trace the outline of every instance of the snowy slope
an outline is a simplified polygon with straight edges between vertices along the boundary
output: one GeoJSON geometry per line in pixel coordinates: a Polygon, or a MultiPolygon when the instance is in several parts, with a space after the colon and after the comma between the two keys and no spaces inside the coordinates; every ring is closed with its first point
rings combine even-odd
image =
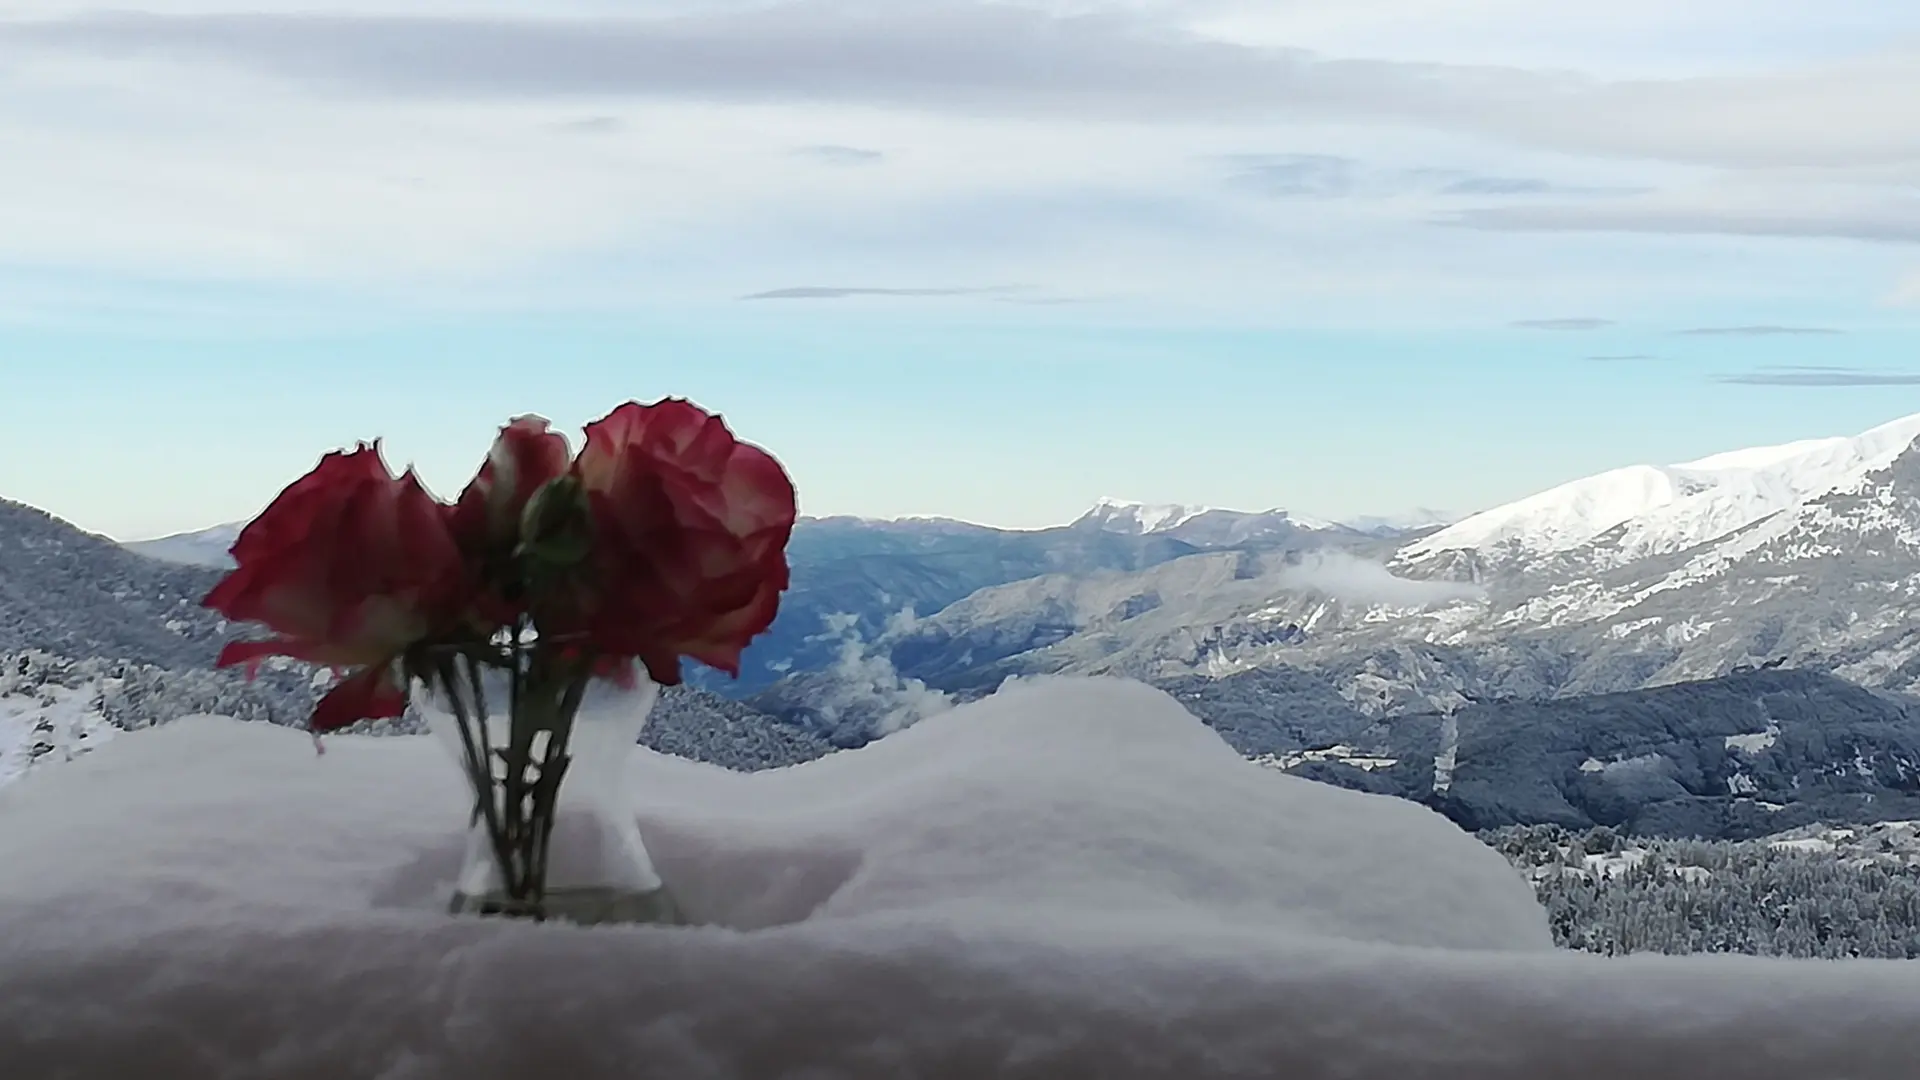
{"type": "Polygon", "coordinates": [[[72,761],[107,743],[118,730],[104,718],[96,708],[97,693],[94,687],[75,688],[47,685],[28,691],[11,689],[0,680],[0,788],[34,770],[72,761]]]}
{"type": "Polygon", "coordinates": [[[224,568],[231,565],[229,551],[246,522],[235,522],[149,540],[127,542],[122,545],[128,550],[161,561],[188,565],[224,568]]]}
{"type": "Polygon", "coordinates": [[[10,1075],[93,1078],[216,1076],[461,1078],[766,1077],[1346,1077],[1352,1080],[1609,1080],[1621,1076],[1905,1080],[1920,1054],[1920,967],[1886,963],[1595,957],[1553,952],[1529,886],[1494,853],[1418,806],[1286,778],[1242,761],[1164,696],[1127,684],[1070,681],[1015,688],[873,745],[786,770],[742,776],[651,756],[635,764],[642,825],[661,874],[705,929],[578,929],[447,917],[439,885],[457,864],[464,804],[454,774],[429,741],[335,739],[323,758],[296,732],[207,720],[128,735],[99,755],[0,792],[0,1041],[10,1075]]]}
{"type": "Polygon", "coordinates": [[[1475,515],[1404,548],[1396,558],[1401,563],[1417,563],[1448,551],[1475,551],[1521,560],[1570,550],[1604,539],[1608,548],[1604,561],[1615,565],[1648,555],[1681,551],[1739,530],[1768,516],[1859,482],[1869,473],[1887,466],[1920,435],[1920,414],[1889,423],[1858,436],[1816,440],[1730,452],[1672,466],[1633,466],[1596,475],[1475,515]]]}

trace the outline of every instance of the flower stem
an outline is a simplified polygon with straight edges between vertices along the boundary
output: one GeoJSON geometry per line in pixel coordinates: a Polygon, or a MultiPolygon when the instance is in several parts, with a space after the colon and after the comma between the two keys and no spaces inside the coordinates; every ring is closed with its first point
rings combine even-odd
{"type": "Polygon", "coordinates": [[[549,729],[549,738],[539,770],[537,793],[534,798],[537,833],[533,850],[533,876],[536,883],[536,898],[544,900],[551,848],[551,836],[556,822],[558,793],[571,760],[567,753],[571,732],[589,680],[587,674],[572,674],[565,685],[549,729]]]}
{"type": "Polygon", "coordinates": [[[512,897],[515,877],[510,842],[502,823],[500,810],[496,804],[490,752],[485,728],[486,718],[483,711],[477,725],[461,694],[457,675],[452,659],[442,657],[437,664],[437,676],[455,717],[476,801],[477,811],[484,820],[495,858],[503,879],[503,885],[512,897]]]}

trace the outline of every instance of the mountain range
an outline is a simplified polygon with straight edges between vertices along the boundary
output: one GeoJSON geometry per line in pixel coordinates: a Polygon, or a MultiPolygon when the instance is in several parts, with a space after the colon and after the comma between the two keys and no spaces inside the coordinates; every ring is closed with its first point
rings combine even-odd
{"type": "Polygon", "coordinates": [[[971,694],[1014,674],[1119,673],[1157,681],[1287,667],[1326,682],[1342,697],[1380,715],[1454,707],[1476,698],[1606,693],[1720,675],[1769,662],[1834,673],[1866,686],[1903,691],[1920,681],[1920,627],[1911,616],[1920,573],[1920,416],[1853,437],[1734,452],[1674,467],[1618,470],[1487,511],[1423,536],[1376,539],[1348,531],[1302,530],[1288,544],[1252,540],[1194,551],[1135,569],[1087,566],[985,587],[928,615],[898,621],[866,645],[904,677],[950,693],[971,694]]]}
{"type": "MultiPolygon", "coordinates": [[[[1718,675],[1770,661],[1838,674],[1866,686],[1900,690],[1920,682],[1920,637],[1909,624],[1908,605],[1920,589],[1920,508],[1915,505],[1917,415],[1856,435],[1734,451],[1671,466],[1633,466],[1585,478],[1446,524],[1407,530],[1375,522],[1336,522],[1278,510],[1252,512],[1104,499],[1070,525],[1013,531],[945,519],[803,518],[790,546],[795,578],[773,629],[749,649],[738,681],[694,672],[697,685],[791,717],[809,714],[838,740],[859,740],[861,726],[897,727],[902,706],[974,696],[1013,674],[1116,673],[1158,681],[1277,668],[1296,669],[1378,715],[1460,706],[1470,698],[1606,693],[1718,675]]],[[[179,558],[215,550],[231,528],[138,548],[179,558]]]]}
{"type": "MultiPolygon", "coordinates": [[[[1245,754],[1294,772],[1425,801],[1475,828],[1517,821],[1614,824],[1659,834],[1735,835],[1833,812],[1865,817],[1907,799],[1915,758],[1905,693],[1920,684],[1920,629],[1911,617],[1920,582],[1920,416],[1853,436],[1742,450],[1675,465],[1615,469],[1455,521],[1329,521],[1278,510],[1252,512],[1103,500],[1076,521],[1045,530],[1006,530],[946,519],[806,518],[790,543],[794,582],[773,628],[752,646],[737,682],[690,669],[689,723],[662,727],[657,737],[685,752],[752,765],[780,764],[867,741],[1016,678],[1060,673],[1133,675],[1169,689],[1245,754]],[[1782,721],[1767,754],[1750,760],[1734,750],[1769,733],[1753,702],[1782,721]],[[726,748],[700,741],[704,725],[730,732],[726,748]],[[1591,740],[1612,729],[1618,746],[1604,752],[1591,740]]],[[[195,602],[222,561],[234,527],[123,548],[24,507],[0,503],[0,653],[32,649],[171,672],[203,672],[225,628],[195,602]]],[[[256,711],[298,711],[276,698],[256,711]]]]}

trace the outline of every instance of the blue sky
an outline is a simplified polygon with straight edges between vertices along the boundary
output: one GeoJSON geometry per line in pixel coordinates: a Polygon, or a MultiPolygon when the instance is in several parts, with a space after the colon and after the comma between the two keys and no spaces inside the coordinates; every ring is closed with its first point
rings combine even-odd
{"type": "Polygon", "coordinates": [[[0,493],[117,537],[154,535],[249,515],[326,449],[374,436],[450,495],[508,415],[537,410],[572,428],[628,397],[693,396],[790,463],[808,513],[943,514],[1022,527],[1066,521],[1100,495],[1345,515],[1485,507],[1600,469],[1862,429],[1920,409],[1920,114],[1887,103],[1920,99],[1920,9],[1876,0],[1520,3],[1516,0],[1303,0],[630,2],[160,3],[117,13],[31,0],[0,17],[0,493]]]}

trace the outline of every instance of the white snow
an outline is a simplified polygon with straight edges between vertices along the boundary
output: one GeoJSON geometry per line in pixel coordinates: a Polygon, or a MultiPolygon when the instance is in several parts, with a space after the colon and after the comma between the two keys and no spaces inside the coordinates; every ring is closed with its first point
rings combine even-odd
{"type": "Polygon", "coordinates": [[[127,542],[121,545],[129,550],[161,561],[221,568],[231,566],[230,549],[247,523],[243,521],[219,525],[200,530],[152,539],[127,542]]]}
{"type": "Polygon", "coordinates": [[[103,746],[119,731],[94,708],[98,687],[92,684],[79,689],[48,684],[33,691],[0,691],[0,788],[33,770],[72,760],[103,746]]]}
{"type": "Polygon", "coordinates": [[[1333,746],[1287,754],[1264,754],[1249,758],[1252,763],[1274,769],[1284,771],[1305,763],[1320,762],[1337,762],[1369,772],[1393,767],[1398,764],[1398,759],[1368,755],[1354,747],[1342,743],[1333,746]]]}
{"type": "Polygon", "coordinates": [[[1920,1040],[1920,965],[1692,957],[1612,959],[1553,951],[1529,886],[1495,854],[1423,807],[1287,778],[1246,763],[1161,692],[1115,680],[1021,683],[862,749],[782,771],[744,775],[647,755],[634,768],[642,824],[660,872],[705,928],[584,929],[448,917],[436,909],[458,860],[465,809],[455,772],[430,739],[333,739],[322,757],[299,732],[202,718],[125,735],[101,751],[0,790],[0,1055],[8,1077],[526,1078],[1343,1076],[1356,1080],[1664,1077],[1909,1078],[1920,1040]]]}
{"type": "Polygon", "coordinates": [[[1077,520],[1083,523],[1097,523],[1104,529],[1141,535],[1170,531],[1205,515],[1223,515],[1236,519],[1269,518],[1281,520],[1299,529],[1316,531],[1340,529],[1341,525],[1333,521],[1276,508],[1263,511],[1240,511],[1202,505],[1172,504],[1153,504],[1102,496],[1090,510],[1077,520]]]}
{"type": "Polygon", "coordinates": [[[1098,520],[1105,528],[1124,529],[1144,534],[1172,529],[1195,517],[1213,511],[1213,507],[1172,504],[1151,504],[1102,496],[1081,520],[1098,520]]]}
{"type": "Polygon", "coordinates": [[[1615,559],[1628,560],[1649,554],[1682,551],[1741,529],[1780,511],[1857,483],[1869,473],[1886,467],[1920,436],[1920,414],[1877,427],[1859,436],[1814,440],[1724,453],[1673,466],[1637,465],[1587,477],[1465,519],[1401,550],[1396,561],[1419,561],[1446,551],[1509,549],[1525,556],[1573,550],[1619,528],[1615,559]]]}
{"type": "Polygon", "coordinates": [[[1363,515],[1339,519],[1338,524],[1360,532],[1408,532],[1438,526],[1451,525],[1463,519],[1466,515],[1449,511],[1422,507],[1417,507],[1403,512],[1379,515],[1363,515]]]}

